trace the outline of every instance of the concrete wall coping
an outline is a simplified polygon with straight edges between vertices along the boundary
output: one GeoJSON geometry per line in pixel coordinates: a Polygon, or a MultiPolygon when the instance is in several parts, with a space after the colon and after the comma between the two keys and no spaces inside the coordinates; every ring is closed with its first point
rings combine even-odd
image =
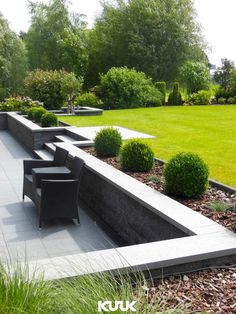
{"type": "Polygon", "coordinates": [[[15,112],[7,112],[7,115],[11,116],[13,118],[23,125],[28,129],[32,131],[32,133],[41,131],[39,132],[58,131],[68,129],[72,128],[73,130],[74,126],[69,127],[71,126],[51,127],[42,127],[24,117],[20,115],[15,112]]]}
{"type": "Polygon", "coordinates": [[[89,154],[69,143],[56,143],[57,146],[63,147],[69,151],[69,153],[72,157],[77,156],[84,159],[87,167],[98,175],[104,178],[128,195],[135,199],[148,209],[156,213],[161,217],[189,235],[203,234],[208,233],[208,227],[212,230],[219,231],[226,230],[215,222],[209,219],[165,195],[147,186],[141,182],[120,171],[89,154]]]}

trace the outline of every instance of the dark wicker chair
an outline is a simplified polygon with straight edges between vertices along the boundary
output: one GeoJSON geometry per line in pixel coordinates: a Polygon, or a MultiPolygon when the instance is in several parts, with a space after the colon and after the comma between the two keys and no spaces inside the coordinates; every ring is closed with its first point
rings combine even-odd
{"type": "Polygon", "coordinates": [[[56,147],[56,150],[54,156],[54,160],[51,161],[45,160],[36,159],[32,160],[24,160],[23,163],[24,174],[23,181],[23,196],[22,194],[23,201],[25,195],[29,197],[30,199],[34,201],[33,181],[32,174],[32,169],[35,168],[61,166],[65,165],[68,154],[68,151],[60,147],[56,147]]]}
{"type": "Polygon", "coordinates": [[[73,179],[63,179],[63,174],[61,175],[62,179],[52,180],[50,175],[50,179],[47,179],[47,173],[41,181],[37,180],[37,174],[33,173],[33,183],[35,191],[35,204],[39,213],[39,228],[42,228],[42,220],[49,220],[55,218],[62,218],[77,219],[78,223],[80,223],[78,209],[78,194],[79,186],[81,175],[82,170],[85,164],[83,160],[77,157],[74,157],[73,164],[72,173],[73,179]]]}

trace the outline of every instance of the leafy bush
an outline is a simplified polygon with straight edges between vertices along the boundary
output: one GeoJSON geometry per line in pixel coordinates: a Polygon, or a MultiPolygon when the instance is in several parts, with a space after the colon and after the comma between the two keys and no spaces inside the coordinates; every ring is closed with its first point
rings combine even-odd
{"type": "Polygon", "coordinates": [[[120,134],[118,130],[114,128],[110,127],[108,127],[100,130],[97,134],[94,141],[95,145],[95,150],[98,156],[101,157],[108,157],[117,156],[120,150],[121,145],[122,143],[122,139],[120,134]]]}
{"type": "Polygon", "coordinates": [[[162,94],[163,95],[162,104],[165,105],[166,93],[166,83],[163,81],[159,81],[161,82],[156,82],[155,85],[157,88],[162,94]]]}
{"type": "Polygon", "coordinates": [[[220,104],[225,104],[226,102],[226,98],[220,97],[219,99],[218,97],[217,103],[220,104]]]}
{"type": "Polygon", "coordinates": [[[227,99],[231,96],[229,91],[227,91],[223,88],[221,87],[217,89],[215,93],[215,97],[218,102],[219,97],[220,98],[224,98],[227,99]]]}
{"type": "Polygon", "coordinates": [[[209,87],[210,79],[210,75],[208,66],[204,63],[187,61],[180,69],[180,79],[187,89],[187,93],[190,94],[196,93],[201,90],[207,90],[209,87]]]}
{"type": "Polygon", "coordinates": [[[57,116],[53,113],[49,112],[47,112],[43,114],[41,118],[41,126],[44,127],[48,127],[57,126],[58,124],[58,120],[57,116]]]}
{"type": "Polygon", "coordinates": [[[34,112],[33,119],[34,117],[35,122],[39,123],[41,120],[42,115],[46,113],[47,112],[45,108],[41,107],[42,108],[36,108],[34,112]]]}
{"type": "Polygon", "coordinates": [[[150,171],[154,164],[154,154],[150,147],[146,144],[137,139],[133,139],[128,142],[122,147],[121,152],[120,158],[122,167],[125,171],[140,172],[146,172],[150,171]]]}
{"type": "Polygon", "coordinates": [[[30,109],[29,107],[28,113],[28,117],[30,120],[34,120],[34,116],[37,109],[36,107],[31,107],[30,109]]]}
{"type": "Polygon", "coordinates": [[[30,107],[42,107],[43,105],[43,103],[39,103],[41,102],[31,100],[29,97],[22,98],[18,97],[15,98],[13,97],[9,98],[6,98],[4,102],[0,103],[0,111],[19,111],[23,114],[27,114],[30,107]]]}
{"type": "Polygon", "coordinates": [[[228,104],[236,104],[236,98],[234,97],[229,97],[227,101],[228,104]]]}
{"type": "Polygon", "coordinates": [[[112,67],[106,74],[100,75],[100,80],[101,84],[100,91],[102,91],[103,99],[104,104],[108,107],[113,109],[126,108],[132,108],[150,106],[160,106],[163,97],[161,93],[156,89],[150,78],[149,78],[142,72],[138,72],[133,69],[129,69],[125,67],[118,68],[112,67]]]}
{"type": "Polygon", "coordinates": [[[101,99],[100,101],[95,94],[91,92],[86,92],[88,93],[84,93],[81,95],[76,97],[74,104],[77,106],[86,106],[95,107],[99,107],[99,105],[102,105],[101,99]]]}
{"type": "Polygon", "coordinates": [[[164,175],[166,183],[166,189],[167,193],[179,196],[190,198],[201,196],[206,190],[208,186],[208,177],[209,173],[207,165],[204,162],[198,155],[191,153],[179,153],[171,159],[165,166],[164,175]]]}
{"type": "Polygon", "coordinates": [[[168,101],[168,105],[173,106],[183,105],[182,104],[182,96],[179,90],[179,83],[177,82],[176,81],[173,85],[173,91],[169,94],[168,101]]]}
{"type": "Polygon", "coordinates": [[[202,90],[196,93],[192,94],[188,101],[189,104],[194,105],[209,105],[211,102],[211,98],[212,96],[210,91],[202,90]]]}
{"type": "Polygon", "coordinates": [[[75,87],[78,88],[77,94],[79,94],[81,86],[78,81],[76,84],[74,83],[70,85],[68,82],[71,77],[72,73],[68,73],[62,70],[60,71],[50,71],[36,70],[29,73],[24,82],[26,92],[31,98],[41,100],[44,104],[46,109],[59,109],[63,105],[65,101],[67,101],[76,94],[75,87]]]}

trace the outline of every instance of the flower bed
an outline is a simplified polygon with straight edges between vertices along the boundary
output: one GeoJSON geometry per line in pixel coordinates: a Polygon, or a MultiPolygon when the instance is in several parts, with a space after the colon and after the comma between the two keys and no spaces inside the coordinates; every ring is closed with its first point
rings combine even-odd
{"type": "MultiPolygon", "coordinates": [[[[213,187],[209,186],[206,194],[199,198],[195,199],[187,199],[176,197],[171,197],[183,204],[198,212],[233,231],[236,232],[236,213],[234,209],[236,205],[236,195],[225,192],[213,187]],[[224,210],[223,205],[225,203],[225,210],[224,210]],[[219,205],[217,209],[217,204],[219,205]],[[216,208],[214,211],[214,207],[216,208]]],[[[138,180],[153,188],[158,191],[165,194],[165,185],[163,173],[164,165],[156,160],[154,167],[150,172],[146,173],[142,173],[126,172],[128,174],[138,180]]],[[[118,157],[114,157],[110,158],[99,158],[109,164],[122,171],[119,161],[118,157]]],[[[85,151],[95,156],[96,154],[93,148],[86,148],[85,151]]]]}

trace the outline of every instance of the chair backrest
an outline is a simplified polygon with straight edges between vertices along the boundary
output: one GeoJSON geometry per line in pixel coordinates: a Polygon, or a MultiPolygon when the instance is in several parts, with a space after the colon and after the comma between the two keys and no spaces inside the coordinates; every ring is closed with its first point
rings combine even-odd
{"type": "Polygon", "coordinates": [[[56,165],[61,166],[65,165],[68,154],[68,151],[66,149],[56,146],[56,150],[54,156],[54,161],[56,165]]]}
{"type": "Polygon", "coordinates": [[[84,160],[76,156],[75,155],[73,162],[72,170],[72,174],[74,179],[78,179],[80,181],[81,172],[85,164],[84,160]]]}

